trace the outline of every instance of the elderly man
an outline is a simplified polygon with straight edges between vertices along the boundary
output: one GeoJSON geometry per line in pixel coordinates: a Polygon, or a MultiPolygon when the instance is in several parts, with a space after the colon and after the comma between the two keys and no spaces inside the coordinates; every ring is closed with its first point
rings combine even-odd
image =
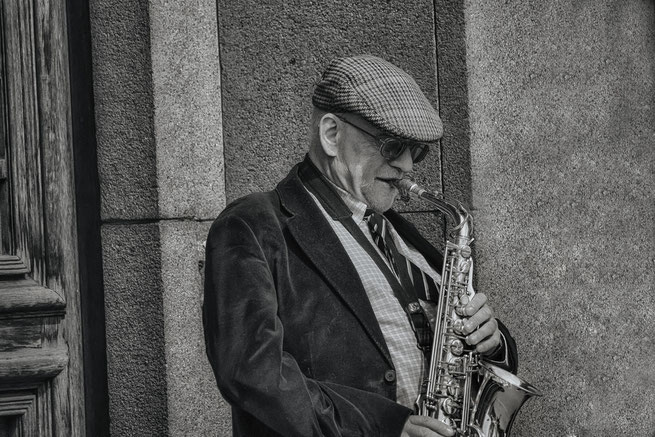
{"type": "MultiPolygon", "coordinates": [[[[431,336],[429,319],[434,309],[429,299],[440,279],[441,256],[408,222],[390,208],[399,192],[394,183],[410,172],[442,135],[441,120],[412,78],[397,67],[375,56],[361,56],[332,60],[314,91],[309,153],[273,191],[251,194],[230,204],[213,224],[207,242],[204,312],[204,322],[207,352],[221,393],[232,406],[234,436],[449,436],[454,431],[439,420],[413,414],[413,403],[419,391],[427,360],[423,353],[431,336]],[[399,277],[398,258],[409,261],[422,286],[413,286],[399,277]],[[393,252],[380,242],[392,240],[393,252]],[[421,311],[406,311],[412,304],[421,311]]],[[[515,371],[517,359],[513,340],[502,324],[497,321],[483,294],[477,293],[465,309],[467,343],[509,371],[515,371]]]]}

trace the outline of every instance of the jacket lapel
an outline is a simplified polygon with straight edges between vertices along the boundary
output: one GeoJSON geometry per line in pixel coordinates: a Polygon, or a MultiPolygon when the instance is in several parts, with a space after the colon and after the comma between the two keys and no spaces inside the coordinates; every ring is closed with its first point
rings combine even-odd
{"type": "Polygon", "coordinates": [[[297,174],[299,166],[296,166],[287,177],[276,188],[283,206],[289,215],[287,223],[289,231],[306,255],[321,273],[326,281],[358,320],[367,334],[390,365],[393,365],[382,333],[372,308],[358,274],[343,246],[327,221],[303,185],[297,174]]]}

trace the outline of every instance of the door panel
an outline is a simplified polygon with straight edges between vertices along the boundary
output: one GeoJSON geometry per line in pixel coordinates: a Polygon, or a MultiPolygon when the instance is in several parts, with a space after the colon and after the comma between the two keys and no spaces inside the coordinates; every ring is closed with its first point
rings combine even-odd
{"type": "Polygon", "coordinates": [[[0,155],[0,436],[83,436],[84,415],[78,273],[70,118],[70,89],[68,67],[65,2],[41,0],[3,0],[0,12],[0,69],[1,137],[3,141],[0,155]]]}

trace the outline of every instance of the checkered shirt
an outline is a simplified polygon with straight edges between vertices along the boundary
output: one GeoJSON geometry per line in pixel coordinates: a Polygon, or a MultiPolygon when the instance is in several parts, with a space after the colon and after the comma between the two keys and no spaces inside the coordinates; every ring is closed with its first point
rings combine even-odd
{"type": "MultiPolygon", "coordinates": [[[[394,294],[384,275],[375,262],[365,250],[339,221],[331,218],[314,195],[310,194],[335,232],[354,265],[359,275],[379,324],[395,367],[397,382],[397,402],[409,408],[413,408],[422,378],[425,365],[423,353],[418,349],[415,335],[410,325],[406,314],[394,294]]],[[[432,269],[420,253],[405,243],[387,220],[388,229],[400,253],[408,258],[427,274],[433,278],[437,284],[440,283],[440,275],[432,269]]],[[[343,190],[333,185],[339,193],[343,201],[353,213],[352,218],[386,262],[385,257],[374,243],[364,216],[367,206],[343,190]]],[[[432,321],[437,310],[431,303],[420,301],[432,321]]]]}
{"type": "Polygon", "coordinates": [[[359,115],[387,133],[411,140],[423,142],[433,142],[441,138],[443,131],[442,123],[436,111],[412,77],[396,66],[378,57],[367,55],[339,58],[330,62],[314,90],[312,101],[316,107],[333,112],[347,112],[359,115]]]}

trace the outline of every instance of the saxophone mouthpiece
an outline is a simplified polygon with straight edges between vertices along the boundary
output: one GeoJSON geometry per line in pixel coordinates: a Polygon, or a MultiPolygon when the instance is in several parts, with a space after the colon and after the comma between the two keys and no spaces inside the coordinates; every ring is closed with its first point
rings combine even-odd
{"type": "Polygon", "coordinates": [[[409,198],[409,194],[412,193],[420,197],[426,190],[418,185],[413,179],[406,177],[407,178],[400,179],[394,182],[394,184],[398,189],[400,191],[401,197],[404,200],[409,198]]]}
{"type": "Polygon", "coordinates": [[[400,179],[393,181],[393,185],[399,190],[400,200],[406,203],[410,201],[410,194],[409,196],[411,185],[411,181],[405,178],[406,179],[400,179]]]}

